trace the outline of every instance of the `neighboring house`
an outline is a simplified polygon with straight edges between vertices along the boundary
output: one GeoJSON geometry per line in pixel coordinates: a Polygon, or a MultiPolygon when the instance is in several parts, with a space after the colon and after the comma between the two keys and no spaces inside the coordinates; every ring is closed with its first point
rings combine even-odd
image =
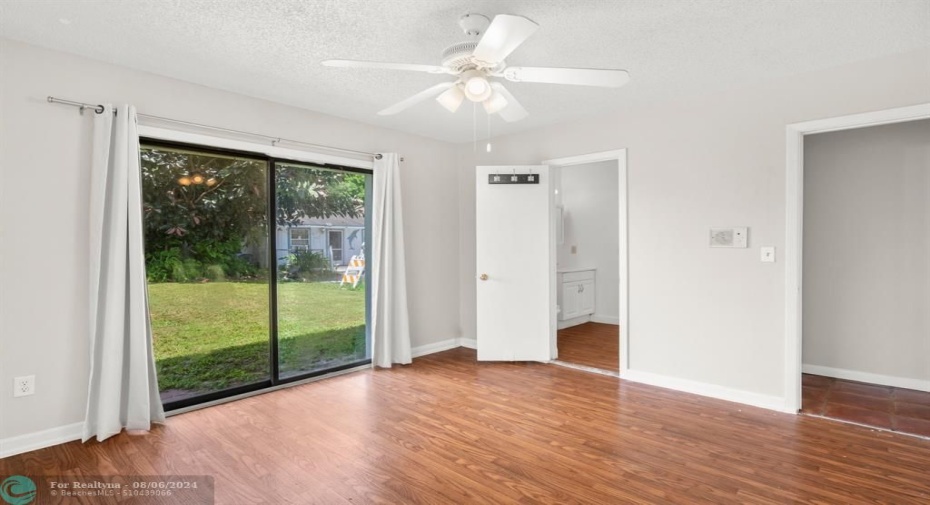
{"type": "Polygon", "coordinates": [[[362,254],[365,237],[365,218],[330,217],[332,218],[304,218],[299,224],[292,226],[278,227],[276,240],[277,246],[277,257],[279,262],[283,261],[288,255],[301,251],[307,251],[319,253],[328,259],[333,267],[345,266],[353,256],[362,254]]]}

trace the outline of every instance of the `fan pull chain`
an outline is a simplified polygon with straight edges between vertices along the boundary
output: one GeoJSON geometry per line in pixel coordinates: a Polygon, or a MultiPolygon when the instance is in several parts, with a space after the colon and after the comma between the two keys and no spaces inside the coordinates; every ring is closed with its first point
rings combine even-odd
{"type": "Polygon", "coordinates": [[[487,139],[486,152],[490,153],[491,151],[491,123],[490,119],[491,115],[489,112],[487,115],[486,113],[487,121],[487,139]]]}
{"type": "Polygon", "coordinates": [[[473,106],[473,151],[477,153],[477,134],[476,111],[476,102],[472,102],[473,106]]]}

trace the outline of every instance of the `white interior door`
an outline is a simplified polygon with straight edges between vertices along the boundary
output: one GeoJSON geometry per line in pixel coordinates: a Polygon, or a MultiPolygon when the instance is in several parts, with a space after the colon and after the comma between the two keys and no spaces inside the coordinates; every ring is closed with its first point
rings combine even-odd
{"type": "Polygon", "coordinates": [[[551,216],[553,201],[548,166],[478,166],[476,179],[477,355],[481,361],[546,361],[550,359],[550,334],[556,323],[553,311],[555,292],[555,243],[553,239],[555,223],[551,216]],[[489,184],[489,176],[498,174],[506,178],[513,174],[536,174],[539,184],[489,184]]]}

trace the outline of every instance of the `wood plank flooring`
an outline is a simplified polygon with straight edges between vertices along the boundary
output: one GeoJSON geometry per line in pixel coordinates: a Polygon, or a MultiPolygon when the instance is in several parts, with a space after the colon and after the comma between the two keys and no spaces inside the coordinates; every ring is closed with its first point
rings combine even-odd
{"type": "Polygon", "coordinates": [[[19,474],[205,474],[216,476],[216,503],[319,504],[362,503],[783,503],[790,502],[927,504],[930,500],[930,441],[812,417],[779,413],[629,382],[557,366],[535,363],[476,363],[474,350],[457,349],[417,359],[413,365],[351,374],[177,416],[148,436],[119,435],[103,443],[71,443],[0,460],[0,475],[19,474]]]}
{"type": "Polygon", "coordinates": [[[802,412],[807,413],[926,437],[930,437],[930,392],[864,383],[809,374],[804,374],[802,412]]]}
{"type": "Polygon", "coordinates": [[[557,334],[557,342],[559,354],[558,360],[612,371],[619,372],[619,326],[590,322],[560,330],[557,334]]]}

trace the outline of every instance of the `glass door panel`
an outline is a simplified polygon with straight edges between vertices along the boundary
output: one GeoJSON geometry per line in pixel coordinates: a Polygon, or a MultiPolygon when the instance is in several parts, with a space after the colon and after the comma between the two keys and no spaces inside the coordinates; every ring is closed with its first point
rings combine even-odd
{"type": "Polygon", "coordinates": [[[278,243],[276,293],[277,316],[278,372],[281,379],[359,364],[369,359],[366,304],[368,288],[364,278],[364,251],[361,246],[356,254],[360,268],[347,271],[343,238],[345,233],[356,232],[354,237],[364,237],[368,218],[366,211],[371,175],[295,163],[275,162],[276,227],[278,243]],[[293,247],[294,236],[306,237],[306,248],[293,247]],[[360,282],[342,282],[345,275],[361,275],[360,282]],[[280,247],[289,236],[292,240],[292,248],[280,247]],[[296,229],[308,231],[294,235],[296,229]]]}
{"type": "Polygon", "coordinates": [[[160,391],[167,408],[205,401],[211,396],[271,380],[268,229],[268,162],[263,159],[143,143],[141,153],[146,268],[155,357],[160,391]]]}

